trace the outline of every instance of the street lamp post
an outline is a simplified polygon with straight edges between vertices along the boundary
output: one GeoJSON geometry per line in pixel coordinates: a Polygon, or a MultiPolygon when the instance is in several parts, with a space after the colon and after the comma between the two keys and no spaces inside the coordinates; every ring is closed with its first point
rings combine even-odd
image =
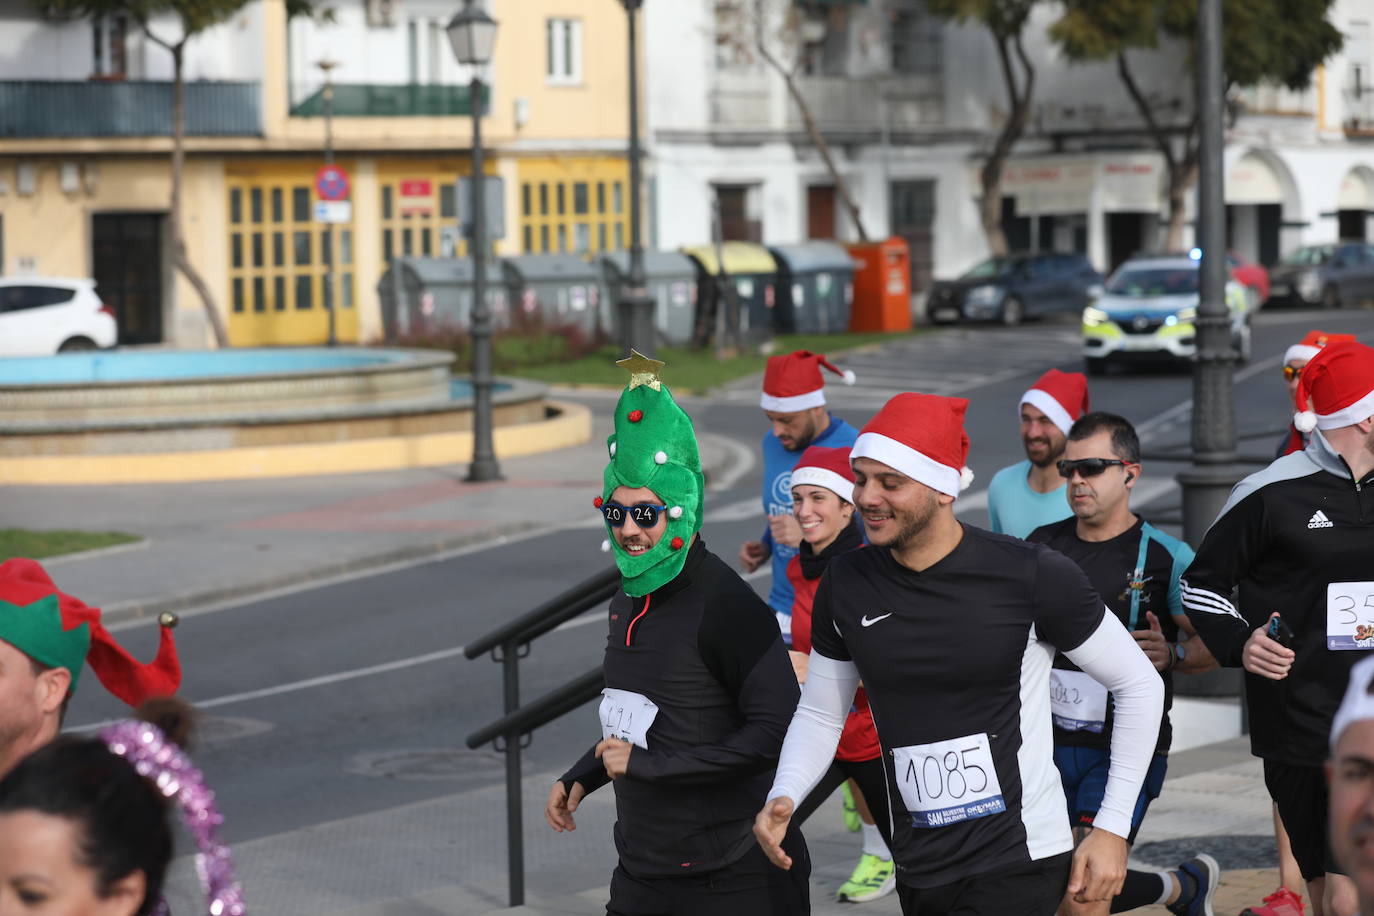
{"type": "Polygon", "coordinates": [[[653,319],[653,299],[647,294],[641,228],[642,174],[639,129],[639,109],[637,69],[637,14],[643,0],[620,0],[627,11],[628,27],[629,174],[630,178],[630,225],[629,274],[619,302],[622,349],[626,352],[633,349],[648,355],[653,355],[656,336],[653,319]]]}
{"type": "Polygon", "coordinates": [[[498,23],[474,0],[465,0],[464,8],[450,20],[446,30],[458,62],[473,68],[469,99],[472,118],[472,173],[471,190],[472,230],[469,242],[474,274],[473,291],[474,299],[471,313],[473,414],[473,456],[466,479],[470,482],[482,482],[502,479],[493,444],[492,392],[493,388],[491,315],[486,298],[485,264],[487,252],[483,150],[481,132],[483,94],[482,69],[491,59],[498,23]]]}
{"type": "Polygon", "coordinates": [[[1224,89],[1222,79],[1222,0],[1200,0],[1198,7],[1198,70],[1197,81],[1200,142],[1197,218],[1201,254],[1200,297],[1197,318],[1197,358],[1193,374],[1192,467],[1177,475],[1183,494],[1184,538],[1196,547],[1222,508],[1232,487],[1244,476],[1245,471],[1237,465],[1237,436],[1232,386],[1233,346],[1225,289],[1227,280],[1223,178],[1224,89]]]}
{"type": "MultiPolygon", "coordinates": [[[[335,244],[334,223],[331,219],[326,225],[326,240],[322,261],[324,269],[323,303],[327,314],[328,325],[327,345],[333,347],[337,345],[337,330],[334,291],[334,250],[335,244]]],[[[322,92],[325,132],[325,166],[332,166],[335,160],[332,128],[333,100],[332,70],[338,65],[336,61],[325,59],[315,64],[324,73],[324,86],[322,92]]]]}

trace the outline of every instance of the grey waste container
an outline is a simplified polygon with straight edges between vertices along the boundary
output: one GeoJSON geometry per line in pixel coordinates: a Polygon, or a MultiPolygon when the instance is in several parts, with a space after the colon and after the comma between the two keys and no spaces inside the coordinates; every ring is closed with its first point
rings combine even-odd
{"type": "MultiPolygon", "coordinates": [[[[731,241],[720,244],[720,250],[725,269],[733,284],[740,308],[739,329],[742,339],[755,341],[771,337],[775,329],[774,312],[777,279],[775,258],[763,246],[749,242],[731,241]]],[[[699,290],[695,340],[702,344],[713,335],[718,285],[719,264],[714,244],[682,248],[697,264],[699,290]]]]}
{"type": "Polygon", "coordinates": [[[810,241],[802,243],[769,246],[778,264],[778,288],[774,319],[775,327],[783,333],[843,333],[848,331],[853,294],[854,261],[845,248],[832,242],[810,241]]]}
{"type": "MultiPolygon", "coordinates": [[[[697,295],[697,273],[695,262],[678,252],[644,251],[645,282],[648,295],[655,302],[654,325],[660,338],[670,344],[679,345],[691,342],[697,295]]],[[[620,251],[607,254],[600,259],[606,293],[603,328],[608,332],[618,335],[620,318],[619,307],[622,291],[629,278],[629,252],[620,251]]]]}
{"type": "MultiPolygon", "coordinates": [[[[471,323],[474,272],[471,260],[442,258],[396,258],[378,283],[384,333],[388,343],[447,329],[467,329],[471,323]]],[[[486,298],[494,330],[510,327],[510,314],[505,290],[501,282],[499,265],[488,262],[486,298]]]]}
{"type": "Polygon", "coordinates": [[[605,322],[601,315],[603,300],[599,272],[593,264],[579,256],[563,254],[525,254],[502,259],[502,270],[511,307],[527,317],[540,316],[547,325],[558,327],[576,327],[591,337],[599,334],[605,322]]]}

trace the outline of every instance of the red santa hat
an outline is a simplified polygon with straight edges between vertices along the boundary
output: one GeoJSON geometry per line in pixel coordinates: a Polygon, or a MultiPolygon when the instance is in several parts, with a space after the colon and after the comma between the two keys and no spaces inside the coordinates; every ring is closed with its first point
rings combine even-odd
{"type": "Polygon", "coordinates": [[[866,457],[881,462],[908,477],[947,495],[956,496],[973,481],[973,475],[965,464],[969,448],[969,440],[962,423],[969,402],[965,399],[915,393],[903,393],[895,396],[863,427],[850,454],[851,459],[866,457]]]}
{"type": "Polygon", "coordinates": [[[1051,368],[1024,394],[1018,404],[1018,409],[1026,403],[1040,410],[1067,436],[1074,421],[1089,411],[1089,400],[1087,378],[1081,373],[1067,373],[1051,368]]]}
{"type": "Polygon", "coordinates": [[[850,463],[850,449],[846,447],[809,446],[804,452],[791,474],[790,481],[791,486],[808,485],[821,487],[829,490],[847,502],[852,502],[855,479],[850,463]]]}
{"type": "Polygon", "coordinates": [[[1313,330],[1308,332],[1301,342],[1290,346],[1285,353],[1284,363],[1288,363],[1296,359],[1310,361],[1322,348],[1331,343],[1348,342],[1356,341],[1355,335],[1346,334],[1332,334],[1319,330],[1313,330]]]}
{"type": "Polygon", "coordinates": [[[793,412],[824,405],[824,382],[820,371],[822,367],[841,377],[845,384],[853,385],[856,377],[852,371],[839,369],[829,362],[824,355],[804,350],[799,350],[788,354],[771,357],[766,366],[760,403],[764,411],[793,412]]]}
{"type": "Polygon", "coordinates": [[[1361,343],[1350,341],[1329,344],[1319,350],[1302,371],[1295,394],[1295,402],[1300,411],[1294,416],[1294,426],[1305,433],[1315,429],[1327,430],[1349,426],[1374,416],[1374,349],[1361,343]]]}

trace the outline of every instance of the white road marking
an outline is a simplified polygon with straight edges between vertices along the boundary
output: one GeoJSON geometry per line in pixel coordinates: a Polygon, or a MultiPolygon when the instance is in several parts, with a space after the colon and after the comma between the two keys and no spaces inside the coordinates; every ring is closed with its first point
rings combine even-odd
{"type": "MultiPolygon", "coordinates": [[[[226,695],[210,699],[190,702],[198,709],[204,710],[327,686],[458,657],[464,653],[464,645],[387,662],[314,677],[263,688],[226,695]]],[[[600,613],[588,613],[556,627],[554,633],[604,621],[600,613]]],[[[98,729],[117,720],[107,721],[72,727],[69,731],[83,732],[98,729]]]]}

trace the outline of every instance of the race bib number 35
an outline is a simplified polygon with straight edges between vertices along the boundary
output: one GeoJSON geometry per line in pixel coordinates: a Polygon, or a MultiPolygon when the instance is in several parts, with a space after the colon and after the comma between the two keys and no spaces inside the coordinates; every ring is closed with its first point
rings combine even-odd
{"type": "Polygon", "coordinates": [[[1329,583],[1327,587],[1327,641],[1329,650],[1374,650],[1374,581],[1329,583]]]}
{"type": "Polygon", "coordinates": [[[915,828],[935,828],[1003,812],[1006,806],[995,769],[986,732],[974,735],[928,744],[893,749],[898,787],[915,828]]]}
{"type": "Polygon", "coordinates": [[[658,713],[658,706],[642,694],[615,688],[604,688],[599,714],[603,739],[614,737],[648,750],[647,733],[658,713]]]}

